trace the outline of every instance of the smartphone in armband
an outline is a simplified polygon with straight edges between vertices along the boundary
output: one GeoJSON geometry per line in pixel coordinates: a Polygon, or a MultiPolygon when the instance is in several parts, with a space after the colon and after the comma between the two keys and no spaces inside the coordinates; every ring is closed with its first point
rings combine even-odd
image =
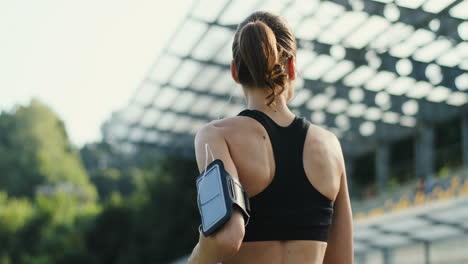
{"type": "Polygon", "coordinates": [[[249,199],[245,191],[239,181],[228,174],[221,160],[217,159],[210,163],[207,167],[197,178],[196,181],[198,206],[201,217],[201,224],[200,229],[206,237],[214,233],[226,223],[231,217],[234,205],[240,208],[247,224],[250,216],[250,210],[249,199]]]}

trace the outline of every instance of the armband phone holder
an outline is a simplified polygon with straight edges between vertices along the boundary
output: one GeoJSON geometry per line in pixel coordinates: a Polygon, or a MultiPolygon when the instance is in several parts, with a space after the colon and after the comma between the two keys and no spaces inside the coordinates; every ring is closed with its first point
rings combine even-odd
{"type": "Polygon", "coordinates": [[[202,222],[200,228],[202,232],[205,236],[209,236],[215,232],[227,222],[231,217],[234,205],[241,209],[246,225],[250,216],[250,208],[249,199],[245,191],[239,181],[231,176],[227,173],[221,160],[216,159],[196,178],[197,194],[197,200],[202,222]]]}

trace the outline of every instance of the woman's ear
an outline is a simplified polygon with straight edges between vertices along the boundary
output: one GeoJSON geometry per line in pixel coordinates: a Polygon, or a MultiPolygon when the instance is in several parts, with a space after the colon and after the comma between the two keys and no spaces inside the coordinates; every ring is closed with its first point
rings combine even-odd
{"type": "Polygon", "coordinates": [[[238,77],[234,61],[232,61],[231,64],[231,74],[234,81],[239,84],[240,82],[238,78],[238,77]]]}
{"type": "Polygon", "coordinates": [[[296,78],[295,59],[296,58],[292,57],[287,60],[287,70],[288,76],[290,80],[295,80],[296,78]]]}

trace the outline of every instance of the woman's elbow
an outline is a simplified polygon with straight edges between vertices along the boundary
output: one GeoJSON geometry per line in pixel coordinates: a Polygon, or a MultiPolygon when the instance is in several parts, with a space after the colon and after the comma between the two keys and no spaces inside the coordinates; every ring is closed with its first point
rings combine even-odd
{"type": "Polygon", "coordinates": [[[236,230],[220,230],[220,232],[214,236],[217,243],[218,247],[223,253],[226,257],[229,257],[235,255],[240,249],[244,237],[245,231],[244,227],[242,225],[242,228],[236,228],[236,230]]]}
{"type": "Polygon", "coordinates": [[[235,255],[240,249],[242,242],[243,241],[233,240],[220,240],[218,246],[218,247],[223,253],[222,255],[225,257],[230,257],[235,255]]]}
{"type": "Polygon", "coordinates": [[[218,233],[216,233],[214,237],[219,248],[223,252],[226,257],[229,257],[234,255],[239,251],[242,244],[245,233],[244,220],[240,213],[236,212],[230,220],[226,224],[218,233]]]}

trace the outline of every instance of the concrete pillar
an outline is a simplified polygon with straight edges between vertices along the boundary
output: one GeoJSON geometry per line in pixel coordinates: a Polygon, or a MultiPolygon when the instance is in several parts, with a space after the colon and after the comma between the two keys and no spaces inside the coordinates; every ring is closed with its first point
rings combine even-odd
{"type": "Polygon", "coordinates": [[[468,166],[468,115],[464,114],[466,115],[462,115],[461,125],[462,129],[461,133],[462,137],[462,144],[463,150],[462,148],[463,158],[463,164],[466,166],[468,166]]]}
{"type": "Polygon", "coordinates": [[[394,258],[393,249],[388,248],[384,248],[386,249],[383,249],[383,263],[386,264],[394,264],[394,258]]]}
{"type": "Polygon", "coordinates": [[[377,184],[379,191],[380,192],[384,190],[387,186],[388,179],[389,175],[389,165],[390,161],[389,150],[389,146],[386,144],[382,144],[377,147],[375,161],[377,184]]]}
{"type": "Polygon", "coordinates": [[[419,128],[418,133],[416,137],[415,144],[416,144],[415,149],[415,160],[416,164],[415,169],[415,173],[417,178],[428,178],[433,173],[434,163],[434,128],[426,124],[422,124],[419,128]]]}
{"type": "Polygon", "coordinates": [[[430,264],[431,263],[430,258],[430,242],[426,241],[425,243],[424,241],[424,252],[425,256],[424,258],[425,262],[423,263],[427,264],[430,264]]]}

